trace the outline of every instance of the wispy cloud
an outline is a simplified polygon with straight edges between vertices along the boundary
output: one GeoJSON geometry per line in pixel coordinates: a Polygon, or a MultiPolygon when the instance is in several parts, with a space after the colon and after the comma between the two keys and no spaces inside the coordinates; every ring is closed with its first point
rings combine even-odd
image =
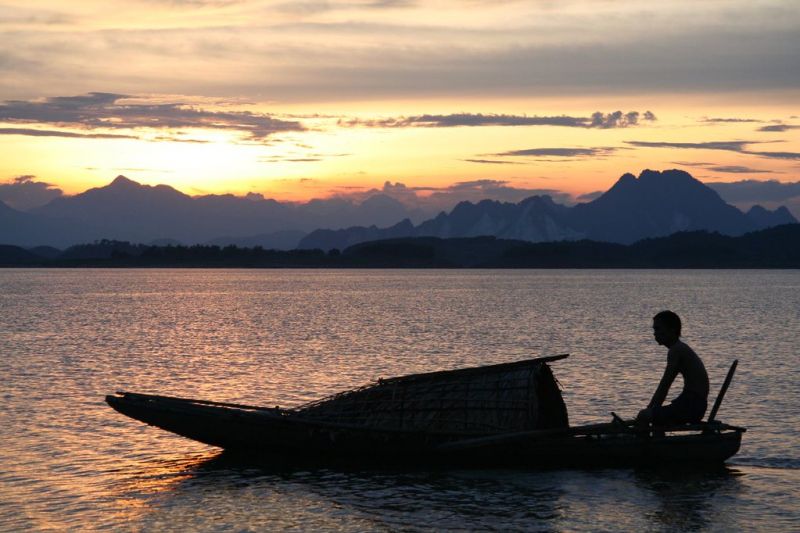
{"type": "Polygon", "coordinates": [[[784,151],[777,152],[751,151],[745,151],[744,153],[752,155],[756,155],[767,158],[773,159],[796,160],[800,161],[800,152],[796,152],[784,151]]]}
{"type": "Polygon", "coordinates": [[[570,194],[554,189],[517,187],[504,180],[482,179],[457,182],[445,187],[411,187],[400,182],[394,183],[387,180],[381,189],[353,190],[343,187],[337,195],[341,197],[359,202],[376,194],[384,194],[398,200],[409,208],[418,210],[425,213],[429,216],[444,210],[449,210],[462,200],[476,202],[487,199],[510,202],[518,202],[533,195],[548,195],[558,202],[567,204],[575,202],[570,194]]]}
{"type": "Polygon", "coordinates": [[[246,3],[248,0],[143,0],[151,4],[179,8],[191,8],[189,9],[208,7],[224,7],[246,3]]]}
{"type": "MultiPolygon", "coordinates": [[[[763,141],[721,141],[699,142],[660,142],[638,141],[625,141],[625,143],[636,147],[659,148],[688,149],[718,150],[725,151],[729,151],[772,159],[800,160],[800,152],[780,151],[766,151],[748,150],[746,147],[750,145],[763,144],[768,143],[763,141]]],[[[779,141],[768,141],[771,142],[781,142],[779,141]]]]}
{"type": "Polygon", "coordinates": [[[588,202],[593,200],[603,195],[605,191],[592,191],[594,192],[585,193],[580,195],[576,197],[576,200],[580,202],[588,202]]]}
{"type": "Polygon", "coordinates": [[[317,162],[332,158],[345,157],[353,154],[345,153],[308,153],[304,154],[286,154],[263,156],[258,158],[258,162],[269,163],[300,163],[317,162]]]}
{"type": "Polygon", "coordinates": [[[379,10],[412,8],[418,3],[413,0],[349,0],[345,1],[327,0],[297,0],[293,1],[277,3],[274,7],[277,11],[301,15],[310,15],[338,11],[379,10]]]}
{"type": "Polygon", "coordinates": [[[489,159],[465,159],[462,161],[481,164],[493,164],[497,165],[518,164],[522,164],[521,162],[517,161],[492,160],[489,159]]]}
{"type": "Polygon", "coordinates": [[[727,117],[704,117],[699,121],[706,123],[759,123],[763,122],[762,120],[749,118],[727,117]]]}
{"type": "Polygon", "coordinates": [[[760,173],[774,173],[770,170],[755,169],[750,167],[735,165],[730,165],[726,166],[724,165],[722,166],[712,166],[706,167],[710,170],[717,172],[726,173],[740,174],[747,173],[745,174],[760,173]]]}
{"type": "Polygon", "coordinates": [[[586,148],[577,147],[573,148],[535,148],[514,150],[492,154],[491,155],[498,157],[550,157],[572,159],[590,157],[603,157],[611,154],[618,150],[618,148],[612,147],[596,147],[586,148]]]}
{"type": "MultiPolygon", "coordinates": [[[[65,97],[53,97],[42,100],[25,101],[13,100],[0,104],[0,122],[27,124],[46,124],[50,126],[83,130],[122,130],[191,128],[236,131],[241,133],[249,140],[262,141],[278,133],[306,130],[300,123],[292,120],[283,120],[267,114],[259,114],[246,111],[211,111],[179,102],[169,103],[142,103],[131,101],[134,97],[122,94],[93,92],[84,95],[65,97]]],[[[4,128],[3,133],[44,136],[115,138],[106,133],[57,132],[50,130],[4,128]]]]}
{"type": "Polygon", "coordinates": [[[629,145],[638,147],[659,148],[693,149],[716,150],[743,152],[746,145],[758,143],[755,141],[719,141],[697,142],[662,142],[640,141],[624,141],[629,145]]]}
{"type": "Polygon", "coordinates": [[[780,124],[773,124],[771,125],[764,126],[756,130],[762,132],[783,132],[795,129],[800,129],[800,125],[780,124]]]}
{"type": "Polygon", "coordinates": [[[719,182],[708,185],[716,190],[726,201],[737,203],[760,202],[780,202],[800,198],[800,182],[780,182],[776,180],[743,180],[735,182],[719,182]]]}
{"type": "Polygon", "coordinates": [[[635,126],[645,122],[652,122],[657,120],[655,115],[649,111],[642,113],[635,111],[624,113],[620,111],[609,113],[603,113],[598,111],[587,117],[579,117],[563,115],[557,116],[538,116],[499,114],[465,113],[448,114],[444,115],[431,114],[377,119],[342,119],[338,121],[338,125],[344,127],[403,128],[412,127],[467,127],[490,126],[552,126],[607,129],[635,126]]]}
{"type": "Polygon", "coordinates": [[[204,144],[208,143],[211,141],[200,139],[189,138],[174,136],[157,136],[150,140],[156,141],[177,142],[181,143],[204,144]]]}
{"type": "Polygon", "coordinates": [[[137,136],[120,134],[91,133],[80,133],[57,130],[47,130],[31,128],[0,128],[0,135],[18,135],[40,137],[54,137],[77,138],[106,139],[137,139],[137,136]]]}
{"type": "Polygon", "coordinates": [[[697,162],[676,161],[672,163],[681,166],[697,167],[706,169],[721,173],[745,174],[766,173],[776,173],[775,171],[763,169],[758,169],[740,165],[719,165],[714,163],[704,162],[697,162]]]}
{"type": "MultiPolygon", "coordinates": [[[[75,22],[49,32],[36,28],[4,34],[3,66],[14,65],[14,80],[0,81],[7,94],[32,94],[44,87],[61,87],[76,94],[97,87],[126,87],[126,91],[183,94],[237,94],[251,98],[313,102],[401,97],[509,96],[586,94],[728,93],[765,90],[795,90],[800,79],[798,68],[797,9],[786,0],[695,2],[663,2],[645,8],[633,1],[579,2],[562,9],[563,2],[348,0],[246,1],[210,0],[120,0],[109,10],[89,10],[80,2],[49,2],[75,22]],[[176,6],[186,9],[185,16],[176,16],[176,6]]],[[[44,4],[14,0],[13,4],[44,4]]]]}

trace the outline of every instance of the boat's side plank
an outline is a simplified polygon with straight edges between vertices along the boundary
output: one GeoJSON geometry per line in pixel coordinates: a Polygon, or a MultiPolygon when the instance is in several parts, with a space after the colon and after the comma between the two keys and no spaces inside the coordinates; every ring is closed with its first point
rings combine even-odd
{"type": "Polygon", "coordinates": [[[184,398],[169,396],[137,393],[122,391],[118,391],[116,394],[127,398],[147,401],[151,400],[156,401],[160,400],[203,405],[226,407],[259,411],[280,411],[279,406],[273,407],[255,406],[251,405],[195,399],[184,398]]]}

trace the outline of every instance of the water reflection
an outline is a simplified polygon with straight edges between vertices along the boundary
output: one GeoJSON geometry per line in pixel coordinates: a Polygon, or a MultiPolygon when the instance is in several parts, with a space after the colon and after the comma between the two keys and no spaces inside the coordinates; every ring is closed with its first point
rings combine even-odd
{"type": "Polygon", "coordinates": [[[717,527],[730,522],[725,516],[726,500],[736,497],[741,488],[741,472],[728,468],[698,471],[630,470],[528,471],[506,470],[403,469],[306,466],[251,460],[239,455],[221,453],[184,461],[152,463],[138,471],[130,472],[131,480],[116,487],[125,495],[117,500],[132,509],[127,521],[143,528],[181,528],[292,529],[450,529],[557,530],[565,527],[693,530],[717,527]]]}
{"type": "Polygon", "coordinates": [[[264,505],[274,505],[280,512],[270,515],[265,523],[263,513],[250,515],[249,527],[265,526],[287,528],[302,526],[360,528],[445,529],[469,527],[488,529],[523,529],[532,524],[547,525],[559,520],[564,494],[558,483],[558,474],[521,474],[515,471],[497,471],[386,469],[303,467],[252,461],[224,453],[165,475],[162,464],[128,485],[136,494],[149,494],[150,515],[138,517],[142,524],[154,525],[162,521],[164,512],[182,517],[181,509],[192,512],[195,525],[197,508],[214,515],[216,526],[226,513],[248,514],[247,505],[263,510],[264,505]]]}
{"type": "Polygon", "coordinates": [[[704,469],[688,468],[677,468],[649,470],[636,470],[635,475],[635,484],[655,497],[655,509],[647,514],[653,528],[666,528],[672,530],[694,530],[705,529],[712,526],[720,528],[721,521],[727,521],[715,511],[715,503],[719,503],[721,496],[730,497],[740,490],[742,472],[725,466],[704,469]]]}
{"type": "Polygon", "coordinates": [[[103,270],[67,270],[0,271],[0,377],[3,385],[0,417],[0,530],[92,529],[131,530],[423,529],[622,530],[685,529],[797,529],[800,450],[796,417],[799,407],[796,347],[800,302],[798,271],[528,271],[410,272],[103,270]],[[573,352],[570,360],[554,365],[574,424],[607,421],[610,410],[632,417],[658,378],[663,358],[646,333],[654,309],[677,308],[693,327],[686,335],[702,353],[716,391],[734,352],[742,362],[719,418],[750,428],[734,461],[745,475],[712,476],[710,480],[628,471],[433,471],[372,471],[317,467],[287,469],[220,463],[214,450],[119,416],[103,404],[102,395],[120,389],[265,405],[294,405],[382,377],[515,360],[538,354],[573,352]]]}

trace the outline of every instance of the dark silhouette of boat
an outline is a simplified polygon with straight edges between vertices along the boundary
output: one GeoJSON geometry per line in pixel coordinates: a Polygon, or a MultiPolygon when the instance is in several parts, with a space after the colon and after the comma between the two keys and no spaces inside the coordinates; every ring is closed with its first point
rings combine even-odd
{"type": "Polygon", "coordinates": [[[561,355],[495,365],[403,376],[383,380],[293,408],[265,407],[126,392],[106,396],[107,403],[122,414],[183,436],[230,451],[248,453],[270,458],[303,459],[315,461],[401,462],[490,466],[520,466],[543,467],[657,465],[693,463],[719,465],[738,451],[744,429],[713,420],[736,365],[731,369],[707,422],[673,427],[638,427],[615,416],[615,422],[569,427],[566,405],[548,363],[568,357],[561,355]]]}

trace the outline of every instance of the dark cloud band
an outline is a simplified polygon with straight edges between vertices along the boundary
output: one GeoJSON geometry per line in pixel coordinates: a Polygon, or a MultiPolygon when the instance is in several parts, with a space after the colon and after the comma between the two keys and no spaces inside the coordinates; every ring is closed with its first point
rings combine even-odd
{"type": "Polygon", "coordinates": [[[606,129],[621,128],[639,125],[643,122],[652,122],[657,120],[655,115],[649,111],[642,113],[635,111],[624,113],[620,111],[609,113],[603,113],[598,111],[587,117],[577,117],[564,115],[556,116],[534,116],[501,114],[461,113],[441,115],[431,114],[380,119],[353,119],[341,120],[337,123],[343,127],[401,128],[416,127],[463,127],[496,126],[552,126],[606,129]]]}
{"type": "Polygon", "coordinates": [[[138,137],[130,135],[116,134],[102,134],[98,133],[92,134],[88,134],[64,131],[56,130],[45,130],[29,128],[0,128],[0,135],[18,135],[40,137],[53,137],[76,138],[107,139],[137,139],[138,137]]]}
{"type": "MultiPolygon", "coordinates": [[[[112,130],[145,128],[156,129],[185,128],[197,128],[240,131],[252,140],[263,140],[276,133],[306,130],[299,122],[283,120],[270,115],[248,112],[210,111],[180,103],[126,103],[131,97],[126,95],[110,93],[93,92],[84,95],[67,97],[54,97],[39,101],[7,101],[0,106],[0,121],[13,123],[42,124],[65,128],[100,129],[112,130]]],[[[24,132],[5,131],[9,134],[43,135],[70,137],[89,137],[96,134],[88,134],[66,132],[56,133],[35,133],[42,130],[29,129],[24,132]]],[[[97,133],[98,138],[119,138],[97,133]]]]}
{"type": "Polygon", "coordinates": [[[692,142],[659,142],[637,141],[625,141],[626,144],[637,147],[656,148],[691,149],[697,149],[729,151],[771,159],[800,160],[800,152],[778,151],[764,151],[750,150],[746,148],[748,145],[766,144],[766,142],[760,141],[718,141],[691,143],[692,142]]]}
{"type": "Polygon", "coordinates": [[[720,182],[707,184],[716,191],[727,201],[736,203],[759,202],[780,202],[800,197],[800,182],[792,182],[786,183],[775,180],[744,180],[735,182],[720,182]]]}
{"type": "Polygon", "coordinates": [[[536,148],[515,150],[493,154],[492,155],[499,157],[545,157],[568,158],[597,157],[609,155],[616,151],[618,148],[610,147],[593,147],[591,148],[536,148]]]}

